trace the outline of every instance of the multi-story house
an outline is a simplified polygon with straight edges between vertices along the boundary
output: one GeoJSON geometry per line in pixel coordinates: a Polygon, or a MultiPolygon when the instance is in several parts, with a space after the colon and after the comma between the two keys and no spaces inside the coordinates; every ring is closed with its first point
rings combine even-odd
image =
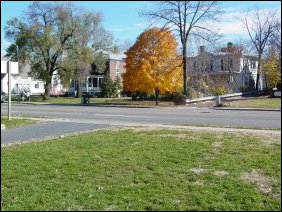
{"type": "MultiPolygon", "coordinates": [[[[200,77],[208,77],[212,80],[218,78],[223,82],[229,85],[232,91],[242,91],[251,90],[255,88],[256,82],[258,62],[255,56],[243,54],[242,50],[238,47],[229,42],[225,48],[221,48],[220,51],[213,53],[205,51],[205,47],[201,45],[199,52],[197,56],[193,56],[188,58],[188,66],[190,81],[196,80],[200,77]]],[[[263,80],[261,79],[259,83],[259,88],[263,90],[263,80]]]]}
{"type": "MultiPolygon", "coordinates": [[[[98,72],[94,63],[91,66],[91,70],[89,75],[85,77],[85,78],[82,82],[81,88],[82,92],[86,92],[88,93],[95,94],[100,93],[101,89],[100,88],[104,78],[108,74],[112,80],[115,81],[118,76],[122,82],[122,75],[125,71],[125,57],[126,57],[124,53],[115,53],[103,51],[102,53],[104,54],[106,61],[106,67],[104,71],[102,72],[98,72]]],[[[70,95],[74,95],[76,93],[77,89],[77,80],[75,79],[71,79],[71,83],[69,89],[69,93],[70,95]]]]}

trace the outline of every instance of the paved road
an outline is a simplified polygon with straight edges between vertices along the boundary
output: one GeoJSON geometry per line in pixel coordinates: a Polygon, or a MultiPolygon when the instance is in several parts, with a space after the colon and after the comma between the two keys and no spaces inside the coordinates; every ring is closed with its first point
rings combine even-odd
{"type": "MultiPolygon", "coordinates": [[[[214,124],[238,126],[261,127],[281,127],[281,111],[251,111],[229,110],[218,110],[211,108],[179,107],[143,107],[119,106],[84,106],[75,104],[71,105],[50,104],[48,105],[18,104],[14,103],[12,109],[12,115],[30,115],[38,117],[50,117],[67,119],[72,122],[94,124],[106,124],[110,125],[121,124],[135,125],[142,124],[179,124],[183,123],[194,124],[214,124]]],[[[1,104],[1,114],[7,114],[7,104],[1,104]]]]}
{"type": "Polygon", "coordinates": [[[74,123],[68,122],[70,123],[64,122],[43,122],[41,123],[35,124],[22,127],[14,129],[10,129],[2,131],[1,132],[1,144],[13,143],[17,143],[21,141],[36,139],[40,138],[40,139],[51,136],[60,136],[60,135],[74,132],[79,131],[91,130],[106,127],[106,125],[85,124],[81,123],[80,124],[74,123]]]}

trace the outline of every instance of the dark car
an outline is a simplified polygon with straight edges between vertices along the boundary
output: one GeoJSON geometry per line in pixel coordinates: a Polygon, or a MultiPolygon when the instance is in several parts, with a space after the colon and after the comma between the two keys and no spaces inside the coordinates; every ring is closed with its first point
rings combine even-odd
{"type": "Polygon", "coordinates": [[[7,94],[5,92],[1,91],[1,103],[5,101],[7,96],[7,94]]]}

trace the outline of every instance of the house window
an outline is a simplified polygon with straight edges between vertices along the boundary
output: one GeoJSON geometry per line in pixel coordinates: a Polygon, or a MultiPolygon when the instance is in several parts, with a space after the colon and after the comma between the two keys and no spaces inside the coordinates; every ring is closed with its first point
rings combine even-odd
{"type": "Polygon", "coordinates": [[[92,78],[90,76],[88,79],[88,87],[93,87],[92,78]]]}
{"type": "Polygon", "coordinates": [[[224,61],[225,60],[221,59],[221,71],[225,70],[224,69],[224,61]]]}
{"type": "Polygon", "coordinates": [[[256,63],[257,62],[253,61],[251,63],[251,68],[254,69],[256,68],[256,63]]]}
{"type": "Polygon", "coordinates": [[[213,60],[211,60],[210,63],[210,71],[213,71],[213,60]]]}
{"type": "Polygon", "coordinates": [[[233,60],[231,58],[229,61],[229,68],[232,69],[233,69],[233,60]]]}
{"type": "Polygon", "coordinates": [[[39,83],[36,83],[35,85],[35,89],[39,89],[39,83]]]}
{"type": "Polygon", "coordinates": [[[243,84],[245,87],[249,86],[249,77],[248,75],[244,76],[243,83],[243,84]]]}
{"type": "Polygon", "coordinates": [[[103,78],[99,78],[99,86],[100,88],[103,82],[103,78]]]}
{"type": "Polygon", "coordinates": [[[120,65],[118,61],[116,64],[116,73],[118,76],[119,72],[119,65],[120,65]]]}
{"type": "Polygon", "coordinates": [[[93,87],[98,87],[98,81],[97,77],[94,77],[93,80],[93,87]]]}

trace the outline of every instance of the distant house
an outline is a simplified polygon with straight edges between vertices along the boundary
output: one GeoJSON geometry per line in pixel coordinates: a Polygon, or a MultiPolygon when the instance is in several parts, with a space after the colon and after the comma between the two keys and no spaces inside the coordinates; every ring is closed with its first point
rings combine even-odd
{"type": "MultiPolygon", "coordinates": [[[[8,61],[6,58],[2,57],[1,60],[1,92],[8,93],[8,75],[9,67],[8,61]]],[[[16,62],[11,62],[11,67],[10,65],[11,71],[11,91],[12,93],[15,87],[16,87],[17,81],[16,79],[19,72],[18,65],[18,63],[16,62]]]]}
{"type": "MultiPolygon", "coordinates": [[[[100,93],[101,89],[100,88],[102,83],[105,76],[105,75],[109,75],[112,80],[115,81],[118,76],[122,81],[122,75],[125,71],[125,60],[124,62],[126,55],[123,53],[116,53],[103,51],[102,53],[103,53],[106,58],[106,67],[103,73],[99,73],[96,69],[95,64],[92,64],[90,74],[83,80],[81,90],[82,88],[82,92],[93,93],[100,93]]],[[[71,79],[71,83],[69,89],[69,95],[75,95],[75,94],[77,90],[77,80],[75,79],[71,79]]]]}
{"type": "MultiPolygon", "coordinates": [[[[18,65],[18,62],[12,62],[12,70],[18,69],[17,70],[17,74],[13,74],[13,72],[12,71],[11,84],[11,93],[15,95],[20,95],[23,91],[30,92],[31,95],[37,95],[44,94],[45,92],[45,82],[41,80],[35,78],[31,76],[30,75],[29,73],[31,69],[30,65],[28,61],[24,62],[20,62],[18,65]]],[[[1,61],[1,91],[5,92],[6,94],[8,91],[8,84],[7,65],[8,59],[2,56],[1,61]]],[[[52,80],[50,94],[53,95],[57,95],[61,94],[65,91],[62,86],[57,72],[55,72],[52,77],[52,80]]]]}
{"type": "MultiPolygon", "coordinates": [[[[191,77],[190,81],[197,80],[197,77],[203,76],[207,76],[212,79],[220,76],[220,79],[224,81],[235,91],[242,91],[251,90],[255,88],[258,68],[258,61],[255,56],[243,54],[242,51],[229,42],[226,47],[220,49],[220,51],[214,53],[205,51],[205,47],[201,45],[198,55],[194,56],[188,58],[188,64],[189,76],[191,77]]],[[[261,89],[265,88],[264,87],[263,80],[261,76],[259,87],[261,89]]]]}

